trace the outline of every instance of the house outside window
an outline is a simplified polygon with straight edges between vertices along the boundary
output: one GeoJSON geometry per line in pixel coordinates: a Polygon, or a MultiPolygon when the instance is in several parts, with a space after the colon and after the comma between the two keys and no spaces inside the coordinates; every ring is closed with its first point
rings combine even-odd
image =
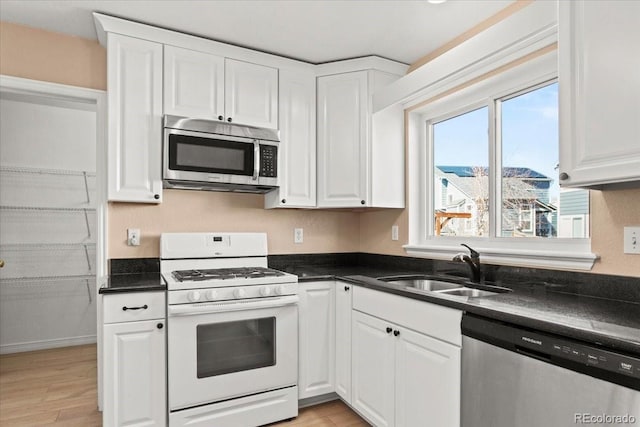
{"type": "Polygon", "coordinates": [[[424,103],[408,113],[410,238],[405,250],[412,255],[451,260],[451,255],[460,251],[460,243],[466,243],[480,251],[485,262],[558,268],[590,269],[596,257],[590,250],[588,214],[588,190],[571,190],[578,194],[567,194],[559,187],[558,166],[559,158],[557,56],[552,52],[476,83],[424,103]],[[568,200],[574,201],[565,208],[568,200]]]}

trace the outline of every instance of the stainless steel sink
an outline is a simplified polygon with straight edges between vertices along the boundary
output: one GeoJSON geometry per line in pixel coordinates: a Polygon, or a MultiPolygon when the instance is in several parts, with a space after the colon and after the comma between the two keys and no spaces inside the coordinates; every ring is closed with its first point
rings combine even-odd
{"type": "Polygon", "coordinates": [[[454,283],[428,279],[402,279],[400,280],[391,280],[386,282],[388,283],[403,286],[410,288],[423,291],[429,291],[433,292],[440,291],[456,289],[462,287],[462,285],[454,283]]]}
{"type": "Polygon", "coordinates": [[[492,292],[484,290],[477,289],[471,288],[457,288],[459,289],[454,289],[441,291],[438,293],[442,294],[459,296],[472,297],[484,297],[498,294],[498,292],[492,292]]]}
{"type": "Polygon", "coordinates": [[[501,287],[484,284],[480,286],[481,290],[474,287],[466,287],[465,284],[453,281],[446,281],[429,278],[428,276],[416,277],[404,276],[397,276],[395,277],[383,277],[379,279],[391,284],[402,286],[406,289],[418,292],[475,298],[495,295],[505,292],[510,292],[510,289],[501,287]]]}

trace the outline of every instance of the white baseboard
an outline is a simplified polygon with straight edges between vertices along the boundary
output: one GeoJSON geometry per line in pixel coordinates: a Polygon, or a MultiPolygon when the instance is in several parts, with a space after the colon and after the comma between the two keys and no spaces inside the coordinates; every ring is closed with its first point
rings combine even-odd
{"type": "Polygon", "coordinates": [[[11,344],[4,344],[0,345],[0,354],[4,354],[17,353],[31,351],[64,347],[95,343],[97,342],[95,334],[94,335],[86,336],[63,338],[57,339],[36,341],[11,344]]]}

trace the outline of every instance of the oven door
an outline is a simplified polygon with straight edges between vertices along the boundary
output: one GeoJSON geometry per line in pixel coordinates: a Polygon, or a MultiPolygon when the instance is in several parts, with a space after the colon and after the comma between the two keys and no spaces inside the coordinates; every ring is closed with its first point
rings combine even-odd
{"type": "Polygon", "coordinates": [[[258,141],[248,138],[207,134],[196,132],[165,128],[164,143],[163,179],[212,182],[225,181],[232,183],[245,184],[257,181],[260,167],[260,146],[258,141]]]}
{"type": "Polygon", "coordinates": [[[168,307],[168,374],[169,406],[172,411],[289,386],[297,385],[298,357],[297,327],[298,321],[297,296],[282,296],[284,297],[216,303],[186,304],[168,307]]]}

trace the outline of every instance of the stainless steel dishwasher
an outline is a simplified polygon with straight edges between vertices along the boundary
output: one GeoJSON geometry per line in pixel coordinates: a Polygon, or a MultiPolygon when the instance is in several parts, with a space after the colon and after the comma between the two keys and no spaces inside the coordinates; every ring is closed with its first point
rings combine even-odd
{"type": "Polygon", "coordinates": [[[581,425],[621,425],[640,426],[640,357],[608,350],[563,337],[538,332],[508,324],[471,315],[465,314],[462,321],[462,374],[461,419],[463,427],[559,427],[581,425]]]}

